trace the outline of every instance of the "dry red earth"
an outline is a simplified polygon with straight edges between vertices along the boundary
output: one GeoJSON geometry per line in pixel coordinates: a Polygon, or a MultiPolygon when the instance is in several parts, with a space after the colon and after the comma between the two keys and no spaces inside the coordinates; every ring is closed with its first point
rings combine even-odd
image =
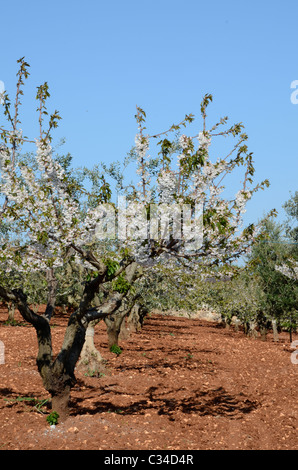
{"type": "MultiPolygon", "coordinates": [[[[297,395],[298,365],[291,362],[291,349],[288,335],[282,334],[279,343],[274,343],[270,334],[267,342],[245,337],[243,333],[225,329],[215,323],[181,317],[154,315],[148,316],[142,330],[121,341],[122,353],[119,357],[107,350],[107,337],[104,323],[97,325],[95,341],[97,347],[108,361],[106,374],[100,377],[92,377],[77,371],[78,382],[71,395],[71,414],[67,420],[53,428],[45,421],[50,411],[46,404],[40,408],[41,401],[50,399],[43,387],[35,362],[37,343],[34,329],[23,322],[18,326],[6,326],[7,313],[3,308],[0,312],[0,340],[5,344],[5,364],[0,365],[0,450],[58,449],[97,450],[209,450],[229,449],[298,450],[297,419],[298,406],[297,395]]],[[[56,353],[62,343],[67,318],[61,314],[54,316],[52,333],[56,353]]],[[[17,313],[16,319],[22,321],[17,313]]]]}

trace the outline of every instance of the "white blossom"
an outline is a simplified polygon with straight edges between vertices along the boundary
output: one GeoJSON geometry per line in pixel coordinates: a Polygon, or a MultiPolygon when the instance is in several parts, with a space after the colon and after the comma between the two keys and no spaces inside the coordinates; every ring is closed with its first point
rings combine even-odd
{"type": "Polygon", "coordinates": [[[137,134],[135,138],[135,145],[137,153],[139,158],[145,158],[146,156],[146,154],[149,148],[149,141],[148,137],[142,136],[141,134],[137,134]]]}
{"type": "Polygon", "coordinates": [[[186,149],[190,146],[191,141],[191,138],[186,136],[186,134],[185,136],[184,134],[180,136],[179,141],[180,145],[184,151],[186,149]]]}
{"type": "Polygon", "coordinates": [[[174,173],[172,171],[168,170],[162,170],[159,175],[158,178],[158,187],[160,198],[160,202],[163,203],[169,203],[173,202],[173,195],[175,194],[177,183],[176,177],[174,173]]]}
{"type": "Polygon", "coordinates": [[[284,264],[280,266],[279,265],[275,265],[275,269],[280,272],[287,277],[292,278],[290,279],[298,280],[298,263],[296,262],[292,262],[292,266],[287,266],[289,265],[284,264]]]}
{"type": "Polygon", "coordinates": [[[201,147],[208,148],[210,146],[211,142],[211,137],[207,135],[203,132],[199,132],[198,138],[199,144],[201,147]]]}
{"type": "Polygon", "coordinates": [[[252,196],[252,193],[243,189],[242,189],[238,191],[235,198],[235,205],[240,213],[244,214],[246,212],[246,208],[245,208],[248,201],[252,196]]]}

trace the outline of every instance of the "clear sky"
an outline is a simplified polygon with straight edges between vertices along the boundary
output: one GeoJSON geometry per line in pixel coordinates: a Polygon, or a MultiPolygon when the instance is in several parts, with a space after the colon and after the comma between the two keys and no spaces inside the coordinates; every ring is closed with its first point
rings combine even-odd
{"type": "Polygon", "coordinates": [[[298,159],[298,105],[291,103],[291,83],[298,78],[298,0],[237,0],[214,0],[210,2],[198,0],[108,0],[53,0],[49,2],[42,0],[1,2],[0,53],[0,78],[9,94],[14,95],[18,59],[24,56],[31,66],[22,107],[23,129],[27,136],[37,137],[35,92],[37,86],[47,81],[50,89],[49,111],[59,110],[63,119],[54,135],[56,141],[65,136],[66,142],[63,151],[72,153],[75,167],[83,164],[91,167],[101,161],[122,160],[133,145],[137,128],[134,118],[135,106],[139,105],[146,111],[148,119],[148,132],[154,134],[183,119],[186,114],[192,113],[199,119],[195,121],[200,131],[200,101],[205,92],[213,94],[213,102],[210,108],[210,125],[227,114],[230,124],[242,121],[249,136],[248,145],[254,156],[256,170],[255,181],[270,179],[270,188],[258,194],[248,206],[246,222],[255,222],[274,207],[284,216],[282,205],[297,189],[298,159]]]}

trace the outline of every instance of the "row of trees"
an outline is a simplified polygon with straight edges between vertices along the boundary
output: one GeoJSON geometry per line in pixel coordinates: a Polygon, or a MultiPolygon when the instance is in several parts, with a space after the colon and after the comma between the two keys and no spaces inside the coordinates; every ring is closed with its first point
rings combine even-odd
{"type": "MultiPolygon", "coordinates": [[[[290,341],[292,342],[292,332],[297,329],[298,319],[298,251],[297,226],[298,214],[298,191],[283,205],[287,215],[283,223],[278,223],[274,217],[261,219],[262,236],[251,248],[251,252],[245,256],[240,269],[231,276],[223,275],[207,272],[205,278],[199,277],[195,278],[186,272],[175,276],[167,269],[156,278],[156,295],[147,299],[150,307],[165,311],[170,310],[183,310],[191,313],[200,310],[209,310],[228,327],[233,323],[237,328],[242,327],[245,333],[254,336],[260,332],[262,339],[266,339],[268,329],[274,329],[274,339],[278,340],[278,331],[285,330],[289,332],[290,341]]],[[[220,267],[218,274],[222,271],[220,267]]]]}
{"type": "Polygon", "coordinates": [[[7,303],[15,305],[25,320],[35,328],[38,341],[37,365],[45,387],[52,396],[52,408],[60,414],[67,412],[70,391],[75,382],[75,368],[90,332],[98,320],[105,319],[109,331],[116,331],[113,341],[117,341],[116,317],[116,312],[128,313],[136,302],[140,302],[142,316],[155,295],[157,278],[164,275],[164,267],[170,270],[174,279],[187,276],[195,282],[208,274],[233,276],[240,270],[236,263],[261,237],[261,225],[243,226],[243,216],[248,202],[258,190],[268,186],[268,180],[253,185],[254,168],[253,157],[246,144],[247,139],[242,122],[228,127],[228,117],[221,118],[214,126],[208,126],[207,109],[212,101],[212,95],[204,95],[201,105],[201,123],[192,137],[181,133],[194,122],[194,115],[188,115],[179,123],[162,132],[150,135],[146,133],[146,113],[138,107],[135,115],[138,128],[135,144],[125,160],[108,165],[105,161],[91,169],[84,167],[73,169],[70,155],[58,156],[53,149],[52,132],[58,125],[60,117],[57,111],[49,115],[46,107],[49,94],[47,82],[38,87],[36,95],[39,136],[34,140],[24,136],[20,128],[20,109],[24,83],[29,77],[29,65],[22,57],[18,62],[17,83],[13,109],[7,92],[1,97],[7,124],[0,125],[1,141],[0,154],[2,207],[1,212],[0,295],[7,303]],[[53,359],[50,323],[58,302],[72,305],[62,347],[57,357],[53,359]],[[216,139],[232,138],[232,145],[225,155],[216,159],[212,152],[212,142],[216,139]],[[223,180],[241,171],[242,182],[231,197],[231,186],[226,194],[223,180]],[[46,302],[45,314],[39,315],[31,305],[46,302]],[[162,221],[154,216],[162,208],[162,221]],[[35,151],[24,151],[34,144],[35,151]],[[117,204],[121,197],[126,206],[117,204]],[[136,174],[131,181],[132,169],[136,174]]]}

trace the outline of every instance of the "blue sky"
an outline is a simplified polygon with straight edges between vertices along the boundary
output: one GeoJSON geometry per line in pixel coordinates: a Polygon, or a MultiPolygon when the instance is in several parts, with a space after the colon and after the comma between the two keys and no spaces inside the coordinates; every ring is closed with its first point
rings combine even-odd
{"type": "Polygon", "coordinates": [[[134,143],[136,128],[134,117],[136,104],[147,112],[147,131],[153,134],[164,130],[191,112],[196,116],[195,129],[200,131],[200,102],[205,93],[213,94],[213,102],[209,109],[209,122],[212,126],[220,117],[228,115],[230,124],[242,121],[249,136],[248,145],[254,156],[256,170],[255,181],[270,179],[271,188],[257,194],[250,203],[245,217],[247,222],[255,222],[272,208],[276,208],[283,218],[282,204],[297,190],[298,156],[298,106],[291,103],[291,82],[298,80],[297,39],[298,0],[227,1],[176,0],[124,1],[78,0],[26,1],[15,0],[1,3],[0,58],[0,78],[9,94],[13,97],[17,68],[17,59],[24,56],[31,66],[22,106],[23,130],[31,138],[38,135],[35,96],[37,86],[47,81],[50,89],[49,111],[59,110],[63,119],[54,135],[55,140],[67,138],[63,151],[72,153],[74,166],[85,165],[92,167],[96,163],[123,159],[134,143]]]}

